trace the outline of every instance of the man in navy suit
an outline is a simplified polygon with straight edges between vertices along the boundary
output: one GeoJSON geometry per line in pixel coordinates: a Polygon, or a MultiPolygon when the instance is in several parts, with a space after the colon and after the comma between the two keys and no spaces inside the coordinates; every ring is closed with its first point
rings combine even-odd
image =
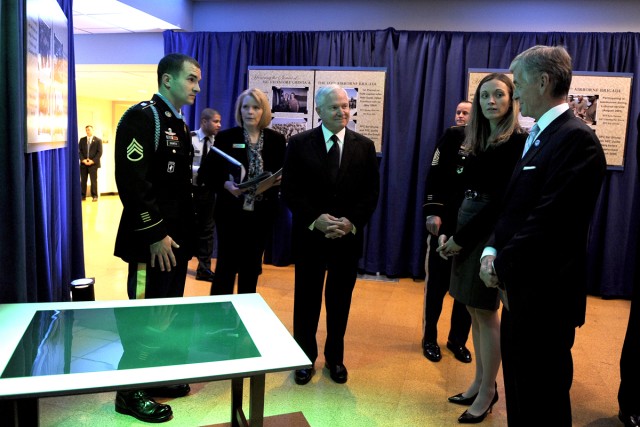
{"type": "Polygon", "coordinates": [[[86,136],[81,138],[79,142],[79,153],[80,163],[82,200],[85,200],[87,189],[87,178],[90,177],[91,183],[91,195],[94,202],[98,200],[98,194],[97,171],[100,166],[100,160],[102,153],[102,141],[100,138],[93,136],[93,126],[87,125],[85,128],[86,136]]]}
{"type": "Polygon", "coordinates": [[[606,168],[605,156],[596,134],[570,111],[566,101],[572,77],[571,58],[563,47],[535,46],[518,55],[511,63],[515,86],[514,99],[519,100],[522,114],[537,120],[526,143],[521,161],[516,166],[503,201],[501,215],[483,253],[480,276],[488,286],[499,287],[504,302],[501,327],[501,344],[508,424],[518,427],[549,424],[568,427],[572,425],[570,391],[573,375],[572,348],[575,337],[575,328],[584,324],[586,307],[586,253],[588,232],[593,210],[600,191],[606,168]]]}
{"type": "MultiPolygon", "coordinates": [[[[640,376],[640,365],[637,360],[640,360],[640,278],[636,277],[633,288],[629,319],[620,360],[620,375],[621,379],[618,393],[619,413],[619,419],[624,423],[625,427],[636,427],[640,426],[640,376]]],[[[638,165],[640,165],[640,150],[637,150],[637,157],[638,165]]],[[[637,127],[640,130],[640,115],[637,122],[637,127]]],[[[638,135],[638,147],[640,147],[640,131],[638,135]]],[[[636,255],[640,258],[640,252],[636,255]]]]}
{"type": "MultiPolygon", "coordinates": [[[[323,290],[325,286],[327,333],[324,349],[325,365],[335,383],[346,383],[348,371],[344,365],[344,340],[353,290],[356,282],[358,261],[362,253],[364,228],[376,207],[379,193],[379,175],[375,147],[371,140],[347,128],[350,116],[349,99],[345,90],[336,84],[318,89],[315,99],[316,110],[322,121],[322,126],[293,136],[289,140],[283,169],[282,194],[292,213],[293,251],[295,255],[294,337],[313,364],[318,355],[316,334],[321,311],[323,290]]],[[[295,371],[295,383],[303,385],[309,382],[315,372],[313,368],[295,371]]]]}

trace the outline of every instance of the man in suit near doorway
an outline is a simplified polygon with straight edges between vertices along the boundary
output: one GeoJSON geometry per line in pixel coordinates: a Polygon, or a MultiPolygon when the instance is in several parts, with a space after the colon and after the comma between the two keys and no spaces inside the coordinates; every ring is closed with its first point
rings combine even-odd
{"type": "Polygon", "coordinates": [[[90,176],[92,201],[98,201],[98,190],[97,173],[100,166],[100,160],[102,153],[102,140],[93,135],[93,126],[87,125],[85,128],[86,136],[81,138],[79,142],[80,173],[81,177],[81,187],[82,201],[86,199],[88,177],[90,176]]]}
{"type": "Polygon", "coordinates": [[[511,63],[515,87],[514,99],[519,100],[522,115],[534,118],[536,122],[525,145],[522,159],[517,163],[502,204],[500,216],[481,259],[480,275],[487,286],[499,287],[504,304],[501,321],[501,344],[508,424],[516,426],[548,425],[551,413],[554,426],[572,427],[570,394],[573,372],[571,349],[575,338],[575,328],[584,324],[586,307],[586,253],[589,225],[606,169],[605,156],[596,134],[571,112],[566,101],[572,78],[571,58],[563,47],[535,46],[518,55],[511,63]]]}
{"type": "MultiPolygon", "coordinates": [[[[315,97],[316,111],[322,120],[321,126],[293,136],[289,141],[283,169],[282,194],[292,213],[293,251],[295,255],[294,337],[313,364],[318,354],[316,335],[322,304],[324,285],[327,326],[327,335],[324,348],[325,364],[333,381],[341,384],[347,381],[347,370],[344,364],[344,340],[353,290],[356,282],[358,261],[362,253],[364,228],[376,207],[379,193],[379,175],[375,147],[371,140],[347,128],[350,116],[349,99],[345,90],[336,84],[318,89],[315,97]]],[[[313,368],[295,371],[295,383],[303,385],[309,382],[315,372],[313,368]]]]}

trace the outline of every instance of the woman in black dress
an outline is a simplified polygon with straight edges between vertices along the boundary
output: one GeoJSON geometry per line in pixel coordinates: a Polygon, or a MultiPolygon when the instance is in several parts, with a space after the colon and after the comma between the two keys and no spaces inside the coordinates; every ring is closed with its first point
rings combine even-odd
{"type": "Polygon", "coordinates": [[[449,293],[456,299],[466,305],[472,319],[472,334],[475,352],[476,367],[474,380],[464,392],[449,398],[449,402],[471,406],[457,419],[461,423],[480,423],[498,400],[496,380],[501,361],[500,350],[500,321],[498,313],[499,299],[496,289],[486,287],[479,277],[480,259],[483,248],[497,218],[499,205],[515,165],[521,157],[527,135],[518,124],[518,103],[512,99],[514,87],[512,81],[505,74],[491,73],[481,80],[475,93],[470,121],[466,129],[464,148],[469,154],[468,161],[462,173],[464,199],[458,213],[456,230],[443,230],[439,238],[441,246],[437,249],[443,257],[454,256],[449,293]]]}

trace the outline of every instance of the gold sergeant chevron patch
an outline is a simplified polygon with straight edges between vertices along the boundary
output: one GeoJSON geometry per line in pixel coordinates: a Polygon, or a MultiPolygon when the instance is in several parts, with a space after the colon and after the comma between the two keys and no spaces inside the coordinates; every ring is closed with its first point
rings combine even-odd
{"type": "Polygon", "coordinates": [[[142,159],[143,157],[144,152],[143,151],[143,147],[137,142],[135,138],[134,138],[127,148],[127,158],[131,161],[136,162],[142,159]]]}

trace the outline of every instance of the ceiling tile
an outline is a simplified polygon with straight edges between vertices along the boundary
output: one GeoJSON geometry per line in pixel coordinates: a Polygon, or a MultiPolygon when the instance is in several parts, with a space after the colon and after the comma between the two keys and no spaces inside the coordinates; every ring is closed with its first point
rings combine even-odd
{"type": "Polygon", "coordinates": [[[160,32],[170,29],[179,29],[179,27],[157,18],[151,15],[115,0],[74,0],[73,7],[74,34],[95,34],[133,32],[160,32]]]}

